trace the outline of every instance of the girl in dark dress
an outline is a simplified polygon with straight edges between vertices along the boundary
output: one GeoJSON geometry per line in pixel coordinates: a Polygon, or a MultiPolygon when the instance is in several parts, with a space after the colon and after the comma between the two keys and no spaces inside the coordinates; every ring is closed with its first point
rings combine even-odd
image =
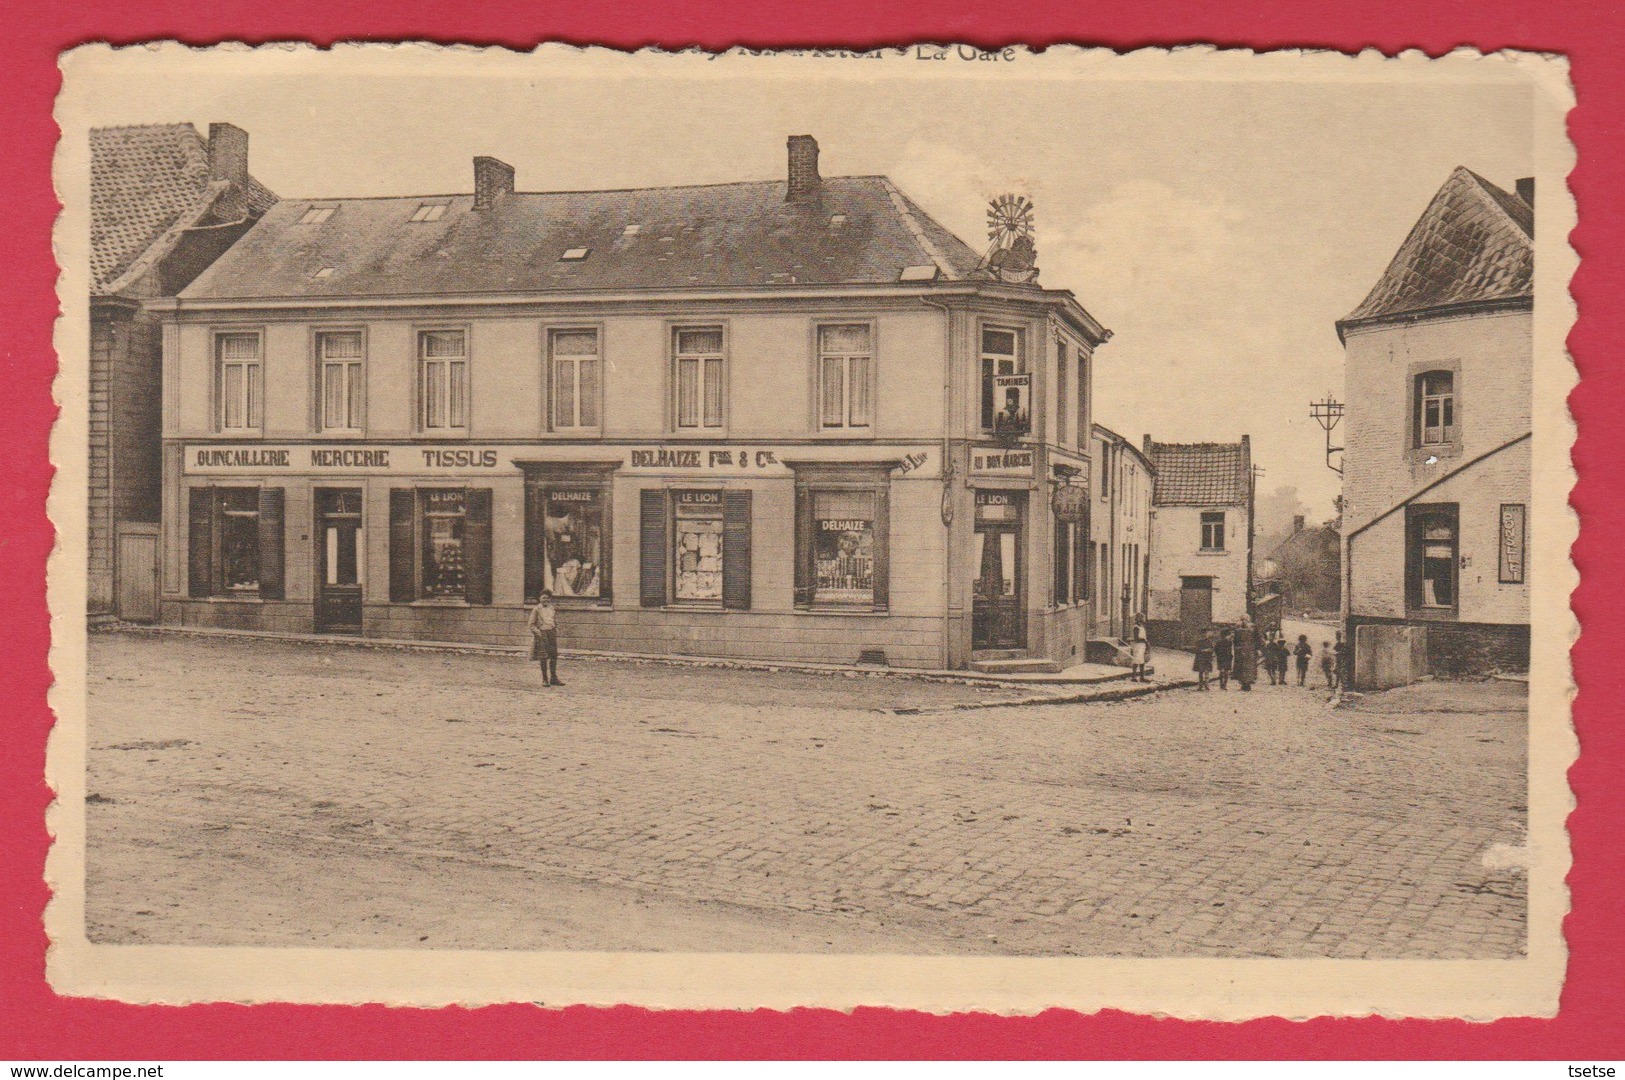
{"type": "Polygon", "coordinates": [[[1235,636],[1234,651],[1234,674],[1243,691],[1250,691],[1256,678],[1259,655],[1259,638],[1249,618],[1244,618],[1235,636]]]}
{"type": "Polygon", "coordinates": [[[1198,690],[1209,691],[1208,678],[1213,668],[1215,656],[1215,640],[1210,632],[1203,635],[1196,645],[1193,663],[1193,670],[1198,678],[1198,690]]]}
{"type": "Polygon", "coordinates": [[[1234,662],[1234,631],[1227,626],[1222,631],[1214,647],[1214,653],[1220,689],[1227,690],[1234,662]]]}

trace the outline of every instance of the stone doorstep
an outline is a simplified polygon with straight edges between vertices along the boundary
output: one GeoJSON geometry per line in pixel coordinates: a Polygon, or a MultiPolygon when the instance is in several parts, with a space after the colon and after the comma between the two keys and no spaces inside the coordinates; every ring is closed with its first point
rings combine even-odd
{"type": "MultiPolygon", "coordinates": [[[[617,652],[560,648],[561,658],[664,664],[679,666],[744,670],[787,671],[911,679],[943,683],[992,686],[1007,689],[1092,687],[1129,680],[1131,671],[1082,677],[1054,674],[1007,677],[976,672],[785,661],[759,661],[736,658],[617,652]]],[[[110,621],[90,627],[90,632],[259,639],[317,645],[482,655],[526,657],[529,647],[418,640],[201,627],[146,625],[110,621]]],[[[1117,687],[1085,693],[1050,692],[1038,697],[993,703],[966,703],[953,709],[1019,704],[1061,704],[1088,701],[1111,701],[1143,696],[1160,690],[1193,687],[1196,681],[1187,679],[1117,687]]],[[[904,709],[897,712],[925,711],[904,709]]]]}

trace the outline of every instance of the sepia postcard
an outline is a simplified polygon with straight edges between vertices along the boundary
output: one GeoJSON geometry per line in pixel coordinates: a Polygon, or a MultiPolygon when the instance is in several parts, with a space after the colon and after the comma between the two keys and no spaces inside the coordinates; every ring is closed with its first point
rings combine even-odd
{"type": "Polygon", "coordinates": [[[658,1008],[1118,1009],[1181,1018],[1554,1016],[1565,969],[1571,612],[1572,275],[1568,64],[1552,55],[975,48],[634,53],[550,45],[526,53],[422,44],[189,48],[160,43],[64,53],[55,180],[61,201],[54,555],[48,980],[58,993],[144,1003],[630,1004],[658,1008]]]}

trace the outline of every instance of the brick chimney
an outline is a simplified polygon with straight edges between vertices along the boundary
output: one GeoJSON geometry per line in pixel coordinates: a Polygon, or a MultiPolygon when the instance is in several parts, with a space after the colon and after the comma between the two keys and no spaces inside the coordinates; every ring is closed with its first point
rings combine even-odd
{"type": "Polygon", "coordinates": [[[1292,534],[1295,535],[1304,531],[1306,522],[1305,515],[1293,515],[1293,521],[1292,534]]]}
{"type": "Polygon", "coordinates": [[[474,158],[475,182],[473,210],[480,211],[490,209],[500,195],[511,194],[515,191],[515,171],[513,167],[493,157],[478,156],[474,158]]]}
{"type": "Polygon", "coordinates": [[[247,179],[249,134],[232,123],[210,123],[207,150],[210,181],[227,181],[238,185],[247,179]]]}
{"type": "Polygon", "coordinates": [[[1516,195],[1528,205],[1534,207],[1535,180],[1532,176],[1518,179],[1515,184],[1516,195]]]}
{"type": "Polygon", "coordinates": [[[818,167],[819,148],[815,139],[809,135],[796,135],[788,137],[788,180],[786,202],[806,202],[816,197],[822,185],[818,167]]]}

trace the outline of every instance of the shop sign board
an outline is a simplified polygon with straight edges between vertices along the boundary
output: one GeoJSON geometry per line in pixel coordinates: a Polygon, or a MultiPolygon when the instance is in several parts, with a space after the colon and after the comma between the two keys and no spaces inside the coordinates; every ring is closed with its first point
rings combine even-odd
{"type": "Polygon", "coordinates": [[[976,476],[1032,476],[1035,462],[1034,451],[1030,449],[1015,449],[980,447],[971,447],[971,472],[976,476]]]}
{"type": "Polygon", "coordinates": [[[190,475],[280,474],[354,478],[366,476],[480,476],[512,471],[521,463],[555,462],[561,465],[589,463],[636,474],[677,475],[716,477],[790,477],[794,472],[784,459],[814,459],[838,466],[842,461],[896,460],[898,475],[928,476],[935,456],[929,448],[857,445],[834,447],[740,445],[606,446],[555,445],[441,446],[418,444],[279,444],[193,445],[183,447],[183,471],[190,475]]]}
{"type": "Polygon", "coordinates": [[[993,375],[994,432],[1003,435],[1025,434],[1030,431],[1031,377],[1030,373],[993,375]]]}

